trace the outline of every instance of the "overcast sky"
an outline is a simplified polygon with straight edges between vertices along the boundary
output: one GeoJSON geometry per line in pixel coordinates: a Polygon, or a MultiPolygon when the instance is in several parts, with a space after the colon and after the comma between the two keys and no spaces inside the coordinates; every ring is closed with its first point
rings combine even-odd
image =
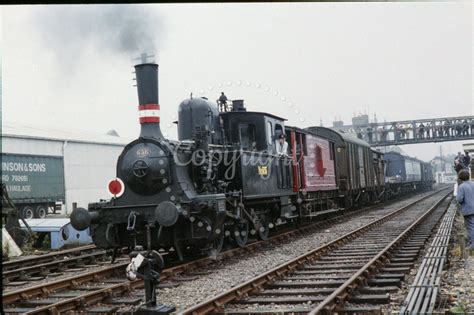
{"type": "MultiPolygon", "coordinates": [[[[160,66],[160,101],[163,132],[176,139],[175,121],[179,103],[192,93],[216,99],[223,90],[230,99],[245,99],[248,110],[267,111],[287,118],[290,125],[306,126],[323,124],[329,127],[336,116],[349,123],[354,113],[367,112],[381,120],[429,118],[473,114],[472,4],[468,2],[452,2],[400,3],[215,4],[32,6],[10,6],[2,8],[2,63],[3,121],[17,123],[80,129],[102,133],[114,128],[122,137],[135,138],[139,133],[136,90],[133,86],[132,59],[144,50],[154,55],[160,66]]],[[[439,144],[402,146],[406,153],[427,160],[439,153],[439,144]]],[[[444,143],[443,153],[460,150],[461,143],[444,143]]]]}

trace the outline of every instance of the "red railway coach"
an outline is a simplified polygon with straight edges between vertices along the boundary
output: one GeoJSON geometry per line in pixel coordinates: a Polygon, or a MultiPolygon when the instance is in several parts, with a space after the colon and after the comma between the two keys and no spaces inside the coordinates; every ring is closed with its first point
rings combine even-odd
{"type": "Polygon", "coordinates": [[[325,138],[294,127],[287,127],[287,135],[289,134],[290,149],[293,161],[293,188],[294,192],[301,190],[307,192],[337,190],[337,186],[335,174],[336,170],[334,156],[334,143],[325,138]]]}
{"type": "Polygon", "coordinates": [[[354,206],[362,206],[381,199],[384,189],[384,166],[383,153],[373,150],[366,142],[346,134],[324,127],[311,127],[305,130],[294,127],[287,127],[286,132],[293,160],[293,192],[299,192],[303,195],[302,206],[306,215],[310,217],[327,213],[354,206]]]}
{"type": "Polygon", "coordinates": [[[382,152],[371,149],[367,142],[354,137],[346,133],[340,133],[334,130],[322,127],[310,127],[307,130],[314,134],[319,135],[328,139],[333,142],[336,148],[335,152],[337,175],[337,179],[340,195],[344,200],[343,204],[345,208],[355,205],[363,205],[371,203],[380,199],[383,195],[385,186],[384,171],[385,166],[382,152]]]}
{"type": "Polygon", "coordinates": [[[304,157],[305,172],[306,174],[305,189],[307,192],[318,191],[325,191],[337,189],[335,175],[334,150],[333,143],[311,134],[306,134],[306,144],[308,152],[307,156],[304,157]]]}

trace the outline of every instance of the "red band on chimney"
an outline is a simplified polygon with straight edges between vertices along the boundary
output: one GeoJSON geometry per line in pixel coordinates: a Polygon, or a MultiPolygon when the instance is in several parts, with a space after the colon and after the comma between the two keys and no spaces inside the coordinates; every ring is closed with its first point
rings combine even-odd
{"type": "Polygon", "coordinates": [[[141,124],[146,123],[159,123],[160,121],[160,117],[140,117],[139,120],[141,124]]]}
{"type": "Polygon", "coordinates": [[[139,105],[139,120],[141,124],[148,123],[158,123],[160,122],[160,118],[159,111],[160,113],[160,108],[159,104],[142,104],[144,105],[139,105]]]}
{"type": "Polygon", "coordinates": [[[160,105],[158,104],[146,104],[142,105],[139,105],[139,110],[160,110],[160,105]]]}

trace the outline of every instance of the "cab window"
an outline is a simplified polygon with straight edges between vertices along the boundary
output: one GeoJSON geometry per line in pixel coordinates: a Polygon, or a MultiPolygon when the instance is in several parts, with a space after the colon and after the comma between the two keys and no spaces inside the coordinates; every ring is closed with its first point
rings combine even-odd
{"type": "Polygon", "coordinates": [[[269,145],[273,145],[272,140],[273,142],[273,128],[272,123],[273,122],[269,121],[267,123],[267,142],[269,145]]]}
{"type": "Polygon", "coordinates": [[[239,124],[240,141],[242,149],[247,150],[256,150],[256,128],[254,124],[250,124],[245,123],[245,124],[239,124]]]}
{"type": "Polygon", "coordinates": [[[281,125],[277,123],[276,125],[275,123],[275,133],[276,137],[279,137],[282,133],[283,135],[283,129],[281,125]]]}

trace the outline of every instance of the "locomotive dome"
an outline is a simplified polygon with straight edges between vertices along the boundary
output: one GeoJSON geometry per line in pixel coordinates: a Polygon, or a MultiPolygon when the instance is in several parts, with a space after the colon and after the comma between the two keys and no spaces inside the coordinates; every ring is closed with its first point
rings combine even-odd
{"type": "MultiPolygon", "coordinates": [[[[207,127],[211,131],[215,131],[219,130],[219,112],[217,106],[213,103],[204,98],[194,98],[190,99],[187,99],[181,102],[178,108],[178,140],[186,140],[193,139],[197,128],[203,128],[207,127]]],[[[213,133],[213,137],[216,141],[220,141],[220,133],[213,133]]]]}

